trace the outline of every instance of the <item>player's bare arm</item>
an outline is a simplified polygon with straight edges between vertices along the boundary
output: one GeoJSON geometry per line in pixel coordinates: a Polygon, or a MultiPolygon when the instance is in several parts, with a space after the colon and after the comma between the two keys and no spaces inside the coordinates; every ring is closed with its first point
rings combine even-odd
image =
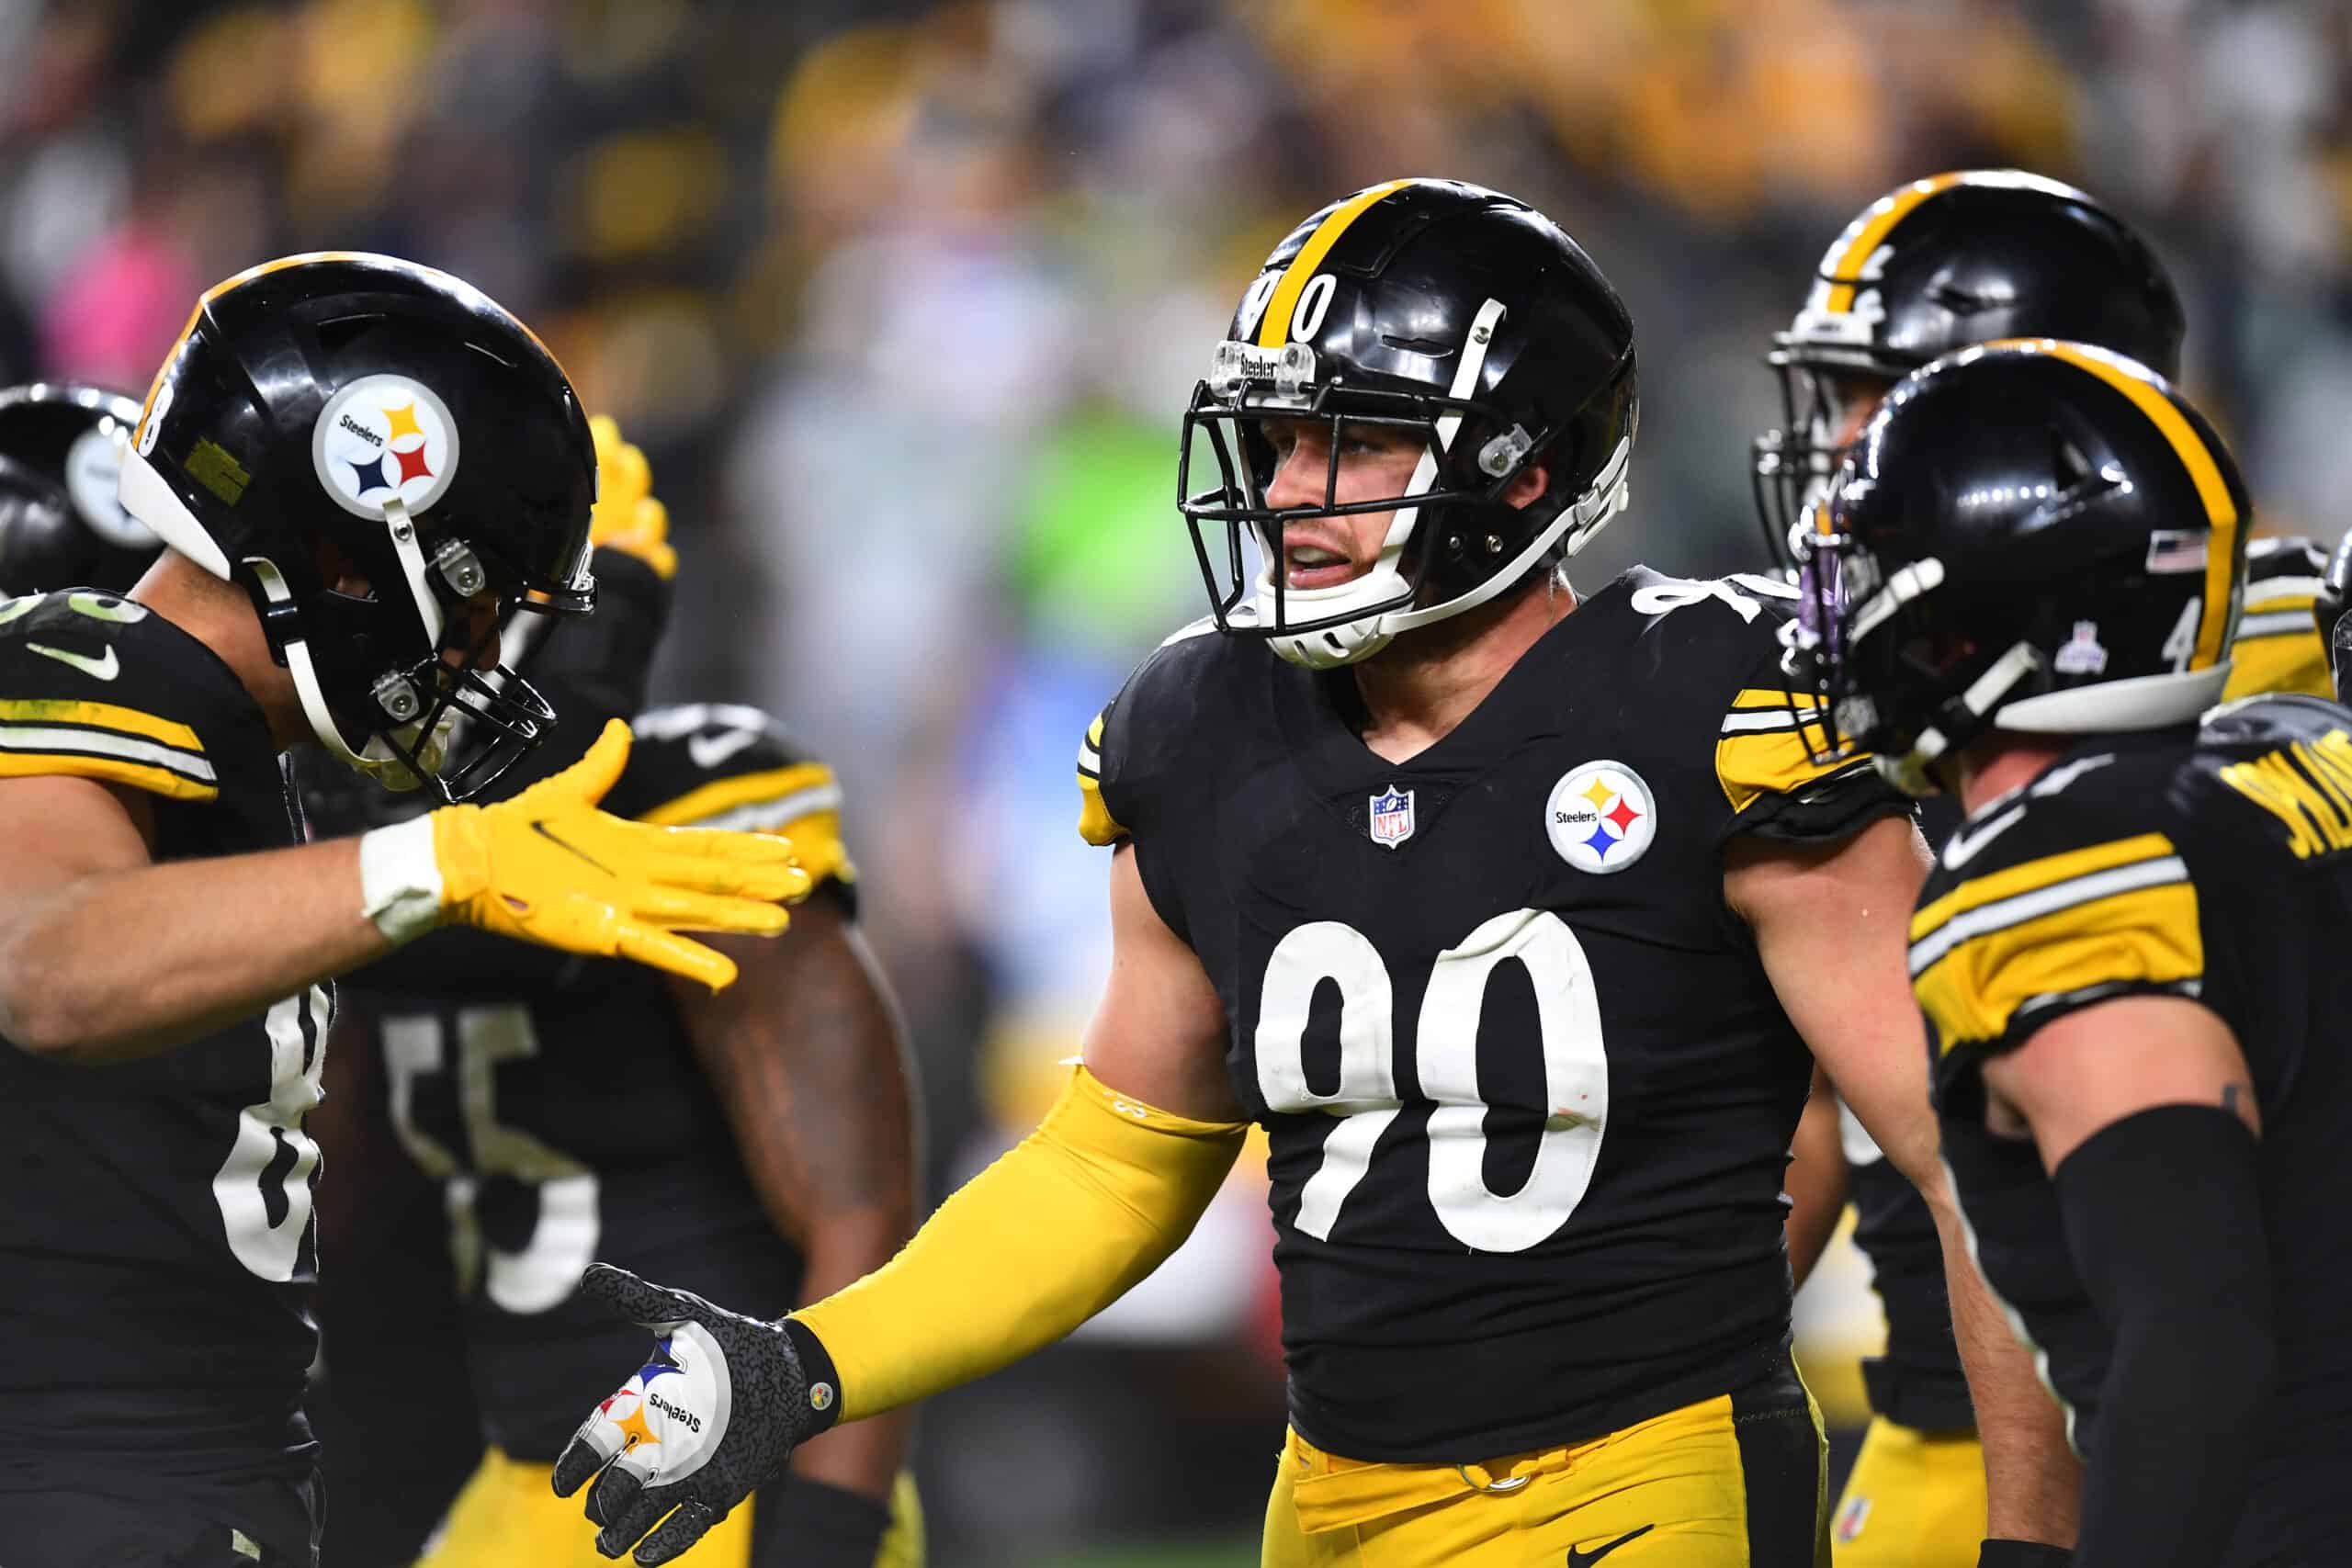
{"type": "Polygon", "coordinates": [[[2235,1510],[2213,1501],[2240,1497],[2264,1437],[2279,1359],[2256,1155],[2262,1122],[2245,1056],[2227,1022],[2196,1001],[2168,996],[2121,997],[2059,1018],[1984,1067],[1990,1125],[2030,1135],[2052,1180],[2082,1280],[2117,1342],[2103,1390],[2102,1444],[2083,1484],[2081,1558],[2086,1562],[2220,1561],[2228,1548],[2235,1510]]]}
{"type": "Polygon", "coordinates": [[[1986,1456],[1990,1536],[2064,1545],[2074,1540],[2074,1466],[2057,1415],[1970,1257],[1939,1149],[1939,1136],[1928,1097],[1926,1039],[1907,976],[1907,923],[1930,860],[1909,819],[1890,817],[1834,845],[1797,847],[1747,839],[1726,852],[1725,897],[1755,931],[1760,956],[1787,1010],[1843,1099],[1886,1154],[1927,1198],[1944,1245],[1946,1280],[1986,1456]]]}
{"type": "MultiPolygon", "coordinates": [[[[920,1175],[914,1124],[914,1093],[905,1033],[882,976],[855,926],[837,905],[821,897],[797,910],[792,928],[778,939],[717,938],[712,943],[737,961],[740,980],[722,993],[680,980],[672,987],[678,1011],[732,1126],[747,1170],[771,1220],[804,1257],[803,1298],[822,1299],[886,1264],[913,1232],[920,1175]]],[[[827,1435],[795,1454],[795,1473],[885,1501],[904,1461],[910,1422],[887,1416],[827,1435]]]]}
{"type": "Polygon", "coordinates": [[[391,942],[363,912],[358,844],[349,840],[275,852],[158,864],[150,860],[151,815],[136,793],[83,778],[36,777],[0,780],[0,1035],[31,1052],[85,1065],[123,1061],[168,1050],[378,955],[391,942]],[[205,920],[185,919],[192,907],[212,911],[205,920]]]}
{"type": "Polygon", "coordinates": [[[1838,1098],[1826,1074],[1817,1067],[1792,1147],[1792,1158],[1783,1183],[1792,1205],[1786,1225],[1792,1278],[1801,1287],[1818,1262],[1835,1233],[1848,1200],[1847,1165],[1839,1136],[1838,1098]]]}
{"type": "Polygon", "coordinates": [[[1149,902],[1131,848],[1121,848],[1113,856],[1110,887],[1113,936],[1113,972],[1084,1034],[1082,1055],[1090,1071],[1105,1085],[1174,1113],[1205,1122],[1229,1122],[1240,1120],[1223,1061],[1227,1027],[1222,1004],[1194,953],[1170,931],[1149,902]]]}

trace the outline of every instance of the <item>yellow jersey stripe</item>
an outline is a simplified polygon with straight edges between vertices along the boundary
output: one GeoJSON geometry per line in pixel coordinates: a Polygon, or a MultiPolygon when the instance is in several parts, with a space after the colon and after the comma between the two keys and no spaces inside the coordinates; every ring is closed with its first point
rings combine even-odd
{"type": "Polygon", "coordinates": [[[1806,735],[1820,733],[1815,726],[1801,731],[1792,721],[1789,726],[1764,731],[1725,734],[1718,742],[1715,760],[1718,782],[1735,815],[1742,815],[1770,795],[1790,795],[1828,777],[1868,764],[1866,756],[1849,750],[1825,762],[1815,761],[1806,735]]]}
{"type": "Polygon", "coordinates": [[[0,751],[0,778],[19,777],[75,776],[125,785],[170,799],[198,803],[208,803],[219,797],[218,784],[204,783],[165,768],[152,766],[119,758],[62,753],[0,751]]]}
{"type": "Polygon", "coordinates": [[[1787,691],[1779,689],[1743,689],[1735,695],[1732,705],[1734,710],[1781,709],[1787,707],[1792,699],[1800,708],[1815,708],[1822,705],[1818,693],[1787,691]]]}
{"type": "Polygon", "coordinates": [[[2195,890],[2187,881],[2177,881],[2085,902],[1959,943],[1914,979],[1916,997],[1938,1031],[1939,1051],[1948,1052],[1959,1044],[1999,1041],[2023,1015],[2057,1000],[2112,987],[2154,987],[2192,991],[2202,976],[2202,948],[2195,890]]]}
{"type": "Polygon", "coordinates": [[[2291,693],[2333,699],[2335,692],[2327,649],[2319,638],[2308,611],[2292,617],[2300,624],[2294,631],[2267,632],[2260,628],[2257,617],[2247,616],[2232,646],[2232,671],[2222,697],[2224,701],[2273,693],[2291,693]]]}
{"type": "Polygon", "coordinates": [[[1830,312],[1850,312],[1857,296],[1860,273],[1891,231],[1922,202],[1958,183],[1963,175],[1957,171],[1911,182],[1883,199],[1859,229],[1828,272],[1832,284],[1824,308],[1830,312]]]}
{"type": "Polygon", "coordinates": [[[2239,554],[2236,538],[2241,519],[2212,452],[2169,397],[2155,386],[2120,368],[2111,359],[2077,345],[2045,340],[2009,340],[2014,343],[2039,343],[2042,350],[2094,376],[2125,395],[2165,436],[2192,479],[2213,531],[2208,552],[2204,602],[2196,647],[2188,664],[2190,670],[2211,669],[2223,656],[2233,599],[2238,587],[2239,554]]]}
{"type": "Polygon", "coordinates": [[[1958,915],[2020,895],[2126,864],[2176,854],[2175,848],[2166,835],[2153,832],[2044,857],[1973,879],[1917,910],[1911,920],[1908,938],[1916,944],[1958,915]]]}
{"type": "Polygon", "coordinates": [[[1270,299],[1260,324],[1259,344],[1261,347],[1279,348],[1288,340],[1290,323],[1302,292],[1325,257],[1357,218],[1385,197],[1415,182],[1400,178],[1369,188],[1339,208],[1316,229],[1283,273],[1270,299]]]}
{"type": "Polygon", "coordinates": [[[85,726],[142,738],[201,756],[204,750],[199,738],[190,727],[118,705],[63,699],[0,699],[0,723],[85,726]]]}
{"type": "Polygon", "coordinates": [[[1079,829],[1080,836],[1087,843],[1099,847],[1107,847],[1130,835],[1127,829],[1114,818],[1102,798],[1099,781],[1081,772],[1077,775],[1081,796],[1081,808],[1079,829]]]}
{"type": "MultiPolygon", "coordinates": [[[[787,797],[835,784],[833,772],[824,763],[812,761],[718,780],[703,785],[639,815],[637,820],[655,826],[700,826],[741,809],[784,801],[787,797]]],[[[811,799],[810,810],[839,807],[838,792],[829,800],[811,799]]]]}

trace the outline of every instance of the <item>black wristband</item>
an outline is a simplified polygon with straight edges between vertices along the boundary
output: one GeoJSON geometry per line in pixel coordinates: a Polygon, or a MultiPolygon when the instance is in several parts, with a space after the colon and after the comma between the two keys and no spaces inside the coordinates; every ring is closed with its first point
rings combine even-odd
{"type": "Polygon", "coordinates": [[[753,1501],[753,1564],[789,1563],[792,1568],[873,1568],[893,1516],[888,1506],[861,1493],[789,1473],[759,1489],[753,1501]]]}
{"type": "Polygon", "coordinates": [[[2043,1543],[2014,1540],[1987,1539],[1981,1543],[1978,1568],[2067,1568],[2072,1560],[2071,1549],[2043,1543]]]}
{"type": "Polygon", "coordinates": [[[797,1419],[805,1423],[800,1442],[830,1430],[838,1422],[842,1406],[840,1379],[831,1357],[815,1335],[789,1315],[779,1323],[799,1362],[806,1380],[807,1402],[797,1419]]]}

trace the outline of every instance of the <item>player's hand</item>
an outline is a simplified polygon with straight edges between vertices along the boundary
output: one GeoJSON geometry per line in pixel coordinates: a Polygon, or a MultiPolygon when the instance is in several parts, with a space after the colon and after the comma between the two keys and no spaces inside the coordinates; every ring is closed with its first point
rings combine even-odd
{"type": "Polygon", "coordinates": [[[446,807],[432,814],[432,847],[439,870],[443,919],[560,950],[631,959],[719,988],[734,980],[737,966],[722,953],[678,934],[681,930],[777,935],[789,921],[779,903],[805,897],[812,881],[796,863],[789,840],[772,835],[704,829],[658,827],[625,820],[597,808],[627,764],[632,737],[627,724],[613,719],[582,761],[503,803],[446,807]]]}
{"type": "Polygon", "coordinates": [[[640,448],[624,439],[614,419],[601,413],[589,420],[598,462],[599,497],[592,511],[590,542],[594,547],[615,549],[642,560],[665,581],[675,575],[676,551],[669,542],[666,506],[650,493],[650,468],[640,448]]]}
{"type": "Polygon", "coordinates": [[[649,1362],[591,1414],[556,1461],[551,1483],[558,1496],[570,1496],[594,1475],[583,1511],[600,1528],[595,1545],[606,1557],[618,1557],[639,1542],[634,1560],[650,1567],[676,1558],[755,1489],[780,1475],[793,1449],[817,1429],[806,1372],[781,1326],[726,1311],[690,1292],[662,1288],[610,1265],[594,1264],[582,1276],[582,1296],[652,1332],[656,1343],[649,1362]]]}

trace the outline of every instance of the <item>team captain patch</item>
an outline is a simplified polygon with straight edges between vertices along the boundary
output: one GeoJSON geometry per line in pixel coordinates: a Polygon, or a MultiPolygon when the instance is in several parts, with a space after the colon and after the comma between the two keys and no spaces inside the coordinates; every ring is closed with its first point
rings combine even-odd
{"type": "Polygon", "coordinates": [[[1550,793],[1544,810],[1545,828],[1554,848],[1572,867],[1589,873],[1608,875],[1626,869],[1641,858],[1655,839],[1657,818],[1655,798],[1645,781],[1631,769],[1614,761],[1601,760],[1583,763],[1562,777],[1550,793]]]}

